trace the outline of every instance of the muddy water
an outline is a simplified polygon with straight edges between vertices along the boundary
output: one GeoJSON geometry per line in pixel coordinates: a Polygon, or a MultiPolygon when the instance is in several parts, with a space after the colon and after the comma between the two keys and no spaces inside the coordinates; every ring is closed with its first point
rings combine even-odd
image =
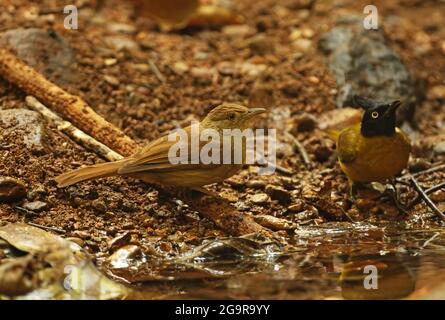
{"type": "Polygon", "coordinates": [[[361,223],[330,223],[316,227],[300,227],[295,233],[292,245],[282,246],[271,241],[253,236],[242,238],[210,241],[179,258],[165,261],[152,261],[147,257],[127,262],[128,266],[113,269],[114,275],[132,282],[136,292],[129,298],[150,299],[154,298],[217,299],[386,299],[411,298],[445,298],[445,229],[423,230],[406,230],[403,225],[377,226],[361,223]]]}

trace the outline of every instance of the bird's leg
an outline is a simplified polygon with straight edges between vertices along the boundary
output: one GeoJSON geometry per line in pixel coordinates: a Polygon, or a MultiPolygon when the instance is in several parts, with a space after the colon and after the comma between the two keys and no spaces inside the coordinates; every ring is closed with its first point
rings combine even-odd
{"type": "Polygon", "coordinates": [[[207,195],[212,196],[210,197],[220,198],[220,195],[217,193],[202,187],[195,187],[191,189],[194,190],[204,194],[207,195]]]}
{"type": "Polygon", "coordinates": [[[355,203],[358,190],[359,185],[358,183],[351,180],[349,180],[350,192],[350,198],[353,203],[354,201],[355,203]]]}
{"type": "Polygon", "coordinates": [[[391,197],[393,199],[394,203],[399,210],[404,214],[407,215],[408,213],[406,206],[401,203],[400,199],[400,195],[397,189],[396,184],[396,180],[394,179],[390,179],[389,182],[389,188],[387,188],[388,193],[391,197]]]}

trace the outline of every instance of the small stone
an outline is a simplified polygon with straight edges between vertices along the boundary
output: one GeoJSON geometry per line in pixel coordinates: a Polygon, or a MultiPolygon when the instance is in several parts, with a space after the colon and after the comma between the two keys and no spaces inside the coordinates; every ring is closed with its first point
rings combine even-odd
{"type": "Polygon", "coordinates": [[[245,25],[229,25],[222,28],[222,33],[229,36],[244,36],[253,33],[255,30],[250,27],[251,26],[245,25]]]}
{"type": "Polygon", "coordinates": [[[266,193],[269,194],[272,199],[277,200],[281,203],[287,203],[291,201],[291,196],[289,192],[283,188],[279,186],[271,185],[267,185],[265,189],[266,193]]]}
{"type": "Polygon", "coordinates": [[[116,77],[109,75],[105,75],[104,78],[105,81],[111,85],[115,87],[118,87],[120,83],[119,81],[116,77]]]}
{"type": "Polygon", "coordinates": [[[257,77],[264,72],[267,68],[268,67],[264,64],[254,64],[246,62],[245,62],[241,64],[241,72],[244,76],[245,75],[252,77],[257,77]]]}
{"type": "Polygon", "coordinates": [[[259,194],[255,194],[250,197],[250,201],[253,203],[258,204],[263,204],[268,202],[269,200],[269,196],[267,194],[263,193],[257,193],[259,194]]]}
{"type": "Polygon", "coordinates": [[[431,200],[437,203],[441,202],[445,202],[445,190],[443,189],[435,192],[430,195],[431,200]]]}
{"type": "Polygon", "coordinates": [[[35,201],[31,202],[28,202],[23,205],[23,208],[35,212],[40,212],[46,209],[47,207],[47,203],[42,201],[35,201]]]}
{"type": "Polygon", "coordinates": [[[132,25],[124,23],[110,22],[109,21],[106,25],[108,30],[112,32],[121,33],[132,34],[136,32],[136,28],[132,25]]]}
{"type": "Polygon", "coordinates": [[[249,180],[248,182],[247,180],[246,186],[250,188],[259,189],[263,189],[266,185],[267,184],[263,181],[259,180],[249,180]]]}
{"type": "Polygon", "coordinates": [[[107,259],[107,263],[114,269],[126,268],[130,267],[131,263],[130,259],[134,259],[138,257],[142,254],[140,247],[136,245],[128,245],[123,247],[122,247],[117,250],[107,259]]]}
{"type": "Polygon", "coordinates": [[[254,220],[259,224],[265,227],[275,231],[282,230],[287,230],[294,229],[298,226],[296,224],[292,222],[285,219],[279,218],[269,215],[256,215],[255,217],[254,215],[254,220]]]}
{"type": "Polygon", "coordinates": [[[238,189],[244,186],[245,184],[243,179],[237,176],[233,176],[229,178],[224,181],[229,184],[232,187],[238,189]]]}
{"type": "Polygon", "coordinates": [[[294,118],[294,120],[296,132],[310,132],[314,130],[317,126],[317,121],[313,115],[306,113],[304,113],[294,118]]]}
{"type": "Polygon", "coordinates": [[[274,46],[270,39],[269,39],[265,36],[263,34],[259,34],[249,39],[248,44],[250,49],[253,53],[258,55],[262,55],[270,53],[274,51],[274,46]]]}
{"type": "Polygon", "coordinates": [[[114,58],[108,58],[104,60],[104,64],[107,66],[111,66],[116,64],[118,60],[114,58]]]}
{"type": "Polygon", "coordinates": [[[0,177],[0,202],[12,202],[20,200],[26,196],[26,188],[24,184],[18,180],[12,178],[6,177],[0,177]]]}
{"type": "Polygon", "coordinates": [[[105,41],[108,46],[112,47],[118,51],[126,49],[131,50],[137,50],[139,46],[138,45],[137,43],[128,37],[124,36],[109,36],[105,38],[105,41]]]}
{"type": "Polygon", "coordinates": [[[80,238],[84,240],[86,239],[90,239],[91,238],[91,234],[88,232],[80,230],[76,230],[71,234],[75,237],[76,237],[80,238]]]}
{"type": "Polygon", "coordinates": [[[433,149],[434,153],[438,155],[444,155],[445,153],[445,141],[441,141],[434,144],[433,149]]]}
{"type": "Polygon", "coordinates": [[[94,209],[100,213],[105,213],[107,211],[107,207],[104,201],[100,200],[101,199],[97,199],[92,201],[91,205],[94,209]]]}
{"type": "Polygon", "coordinates": [[[300,93],[300,89],[298,83],[291,81],[289,82],[287,82],[281,89],[281,90],[286,96],[295,98],[296,96],[297,98],[300,93]]]}
{"type": "Polygon", "coordinates": [[[169,242],[162,242],[159,244],[159,248],[164,252],[171,252],[173,248],[171,243],[169,242]]]}
{"type": "Polygon", "coordinates": [[[314,76],[310,76],[308,79],[309,82],[315,84],[319,84],[320,80],[318,77],[314,76]]]}
{"type": "Polygon", "coordinates": [[[290,205],[287,209],[290,213],[298,213],[304,210],[305,206],[305,205],[304,201],[300,200],[297,200],[294,204],[290,205]]]}
{"type": "Polygon", "coordinates": [[[126,232],[114,238],[108,242],[108,246],[109,250],[113,251],[118,248],[126,245],[130,242],[131,238],[131,236],[130,232],[126,232]]]}
{"type": "Polygon", "coordinates": [[[327,144],[323,143],[324,144],[317,145],[314,151],[314,155],[316,160],[319,162],[324,162],[328,160],[331,156],[333,153],[333,149],[329,146],[327,144]]]}
{"type": "Polygon", "coordinates": [[[312,46],[312,41],[307,39],[301,39],[294,41],[293,44],[296,49],[301,52],[305,52],[309,50],[312,46]]]}
{"type": "Polygon", "coordinates": [[[196,83],[200,85],[207,85],[211,84],[212,80],[213,74],[212,70],[202,67],[193,67],[191,70],[191,74],[193,77],[196,83]]]}
{"type": "Polygon", "coordinates": [[[300,29],[294,29],[291,33],[289,37],[291,41],[295,41],[301,39],[302,37],[302,30],[300,29]]]}
{"type": "Polygon", "coordinates": [[[303,30],[302,28],[302,36],[305,38],[309,39],[313,37],[314,36],[314,32],[313,30],[308,28],[304,28],[303,30]]]}
{"type": "Polygon", "coordinates": [[[47,194],[47,192],[45,186],[42,184],[35,184],[37,185],[33,186],[32,190],[28,192],[27,197],[28,200],[33,200],[40,196],[43,196],[47,194]]]}
{"type": "Polygon", "coordinates": [[[445,85],[436,85],[434,86],[428,90],[427,95],[428,99],[432,100],[435,99],[445,99],[445,85]]]}
{"type": "Polygon", "coordinates": [[[175,62],[172,67],[173,71],[177,74],[181,75],[188,71],[189,69],[188,65],[184,62],[178,61],[180,62],[175,62]]]}

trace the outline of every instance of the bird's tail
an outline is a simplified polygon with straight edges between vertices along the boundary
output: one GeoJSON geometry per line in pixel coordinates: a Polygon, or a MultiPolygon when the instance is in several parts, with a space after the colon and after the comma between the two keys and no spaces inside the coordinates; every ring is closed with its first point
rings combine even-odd
{"type": "Polygon", "coordinates": [[[116,175],[118,170],[122,164],[122,161],[114,161],[116,162],[103,163],[74,170],[67,173],[62,174],[55,178],[55,180],[58,184],[58,187],[64,187],[72,185],[82,181],[116,175]]]}

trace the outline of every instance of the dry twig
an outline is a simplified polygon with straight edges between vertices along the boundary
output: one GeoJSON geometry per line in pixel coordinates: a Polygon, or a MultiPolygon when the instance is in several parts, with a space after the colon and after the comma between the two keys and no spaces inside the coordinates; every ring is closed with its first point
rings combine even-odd
{"type": "Polygon", "coordinates": [[[288,132],[285,132],[286,136],[293,142],[294,146],[297,150],[301,157],[306,167],[306,168],[310,169],[312,167],[312,163],[304,147],[293,135],[288,132]]]}
{"type": "Polygon", "coordinates": [[[123,158],[123,156],[117,153],[103,144],[99,142],[87,134],[73,126],[70,122],[64,120],[57,115],[40,102],[35,98],[31,96],[27,96],[26,101],[27,105],[33,109],[41,114],[45,118],[53,122],[57,127],[57,129],[65,133],[66,134],[77,143],[83,146],[87,149],[95,153],[105,159],[109,161],[115,161],[119,160],[123,158]]]}
{"type": "Polygon", "coordinates": [[[428,196],[422,188],[417,181],[414,176],[410,175],[410,179],[415,189],[416,189],[420,196],[425,202],[433,211],[438,217],[442,219],[442,221],[445,221],[445,214],[441,212],[437,206],[434,203],[428,196]]]}

